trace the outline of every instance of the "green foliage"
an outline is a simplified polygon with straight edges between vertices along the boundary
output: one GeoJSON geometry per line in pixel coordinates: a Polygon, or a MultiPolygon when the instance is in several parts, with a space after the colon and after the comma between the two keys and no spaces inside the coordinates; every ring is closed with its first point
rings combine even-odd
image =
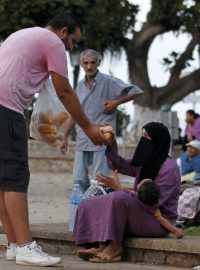
{"type": "MultiPolygon", "coordinates": [[[[190,28],[200,30],[200,1],[198,0],[193,0],[193,5],[192,5],[189,7],[184,8],[181,12],[180,10],[180,15],[182,18],[183,24],[182,28],[184,29],[182,30],[192,29],[190,28]]],[[[185,1],[186,5],[188,2],[189,1],[185,1]]]]}
{"type": "Polygon", "coordinates": [[[178,0],[174,1],[175,0],[160,1],[156,0],[152,0],[152,8],[148,15],[148,18],[149,22],[154,23],[159,23],[165,27],[166,29],[173,30],[178,30],[182,24],[182,19],[179,15],[179,12],[183,10],[185,7],[182,0],[178,0]]]}
{"type": "Polygon", "coordinates": [[[7,0],[0,0],[0,35],[3,39],[13,32],[22,28],[36,26],[40,26],[44,27],[55,15],[69,11],[69,0],[51,0],[53,1],[45,0],[33,0],[35,1],[25,0],[24,1],[18,0],[13,1],[7,0]],[[9,18],[9,20],[6,19],[9,18]]]}
{"type": "Polygon", "coordinates": [[[107,49],[116,50],[120,49],[122,38],[126,35],[128,31],[132,31],[135,23],[135,16],[138,11],[138,6],[131,4],[126,0],[117,1],[113,0],[100,0],[102,1],[80,0],[75,1],[69,0],[36,0],[32,1],[28,0],[17,0],[13,1],[7,0],[1,0],[0,5],[0,35],[1,39],[5,39],[11,33],[22,28],[34,26],[45,26],[49,21],[52,18],[57,14],[66,12],[74,14],[79,19],[83,26],[83,35],[81,43],[81,48],[92,47],[102,52],[107,49]]]}
{"type": "MultiPolygon", "coordinates": [[[[171,72],[176,64],[176,63],[178,60],[180,56],[180,53],[173,51],[169,54],[169,56],[168,57],[164,57],[162,60],[162,64],[164,67],[165,71],[169,71],[171,72]]],[[[195,58],[191,57],[185,62],[184,68],[189,67],[191,67],[191,65],[190,61],[193,61],[194,59],[195,58]]]]}
{"type": "MultiPolygon", "coordinates": [[[[17,0],[13,1],[9,0],[0,0],[0,38],[4,39],[13,32],[22,28],[34,26],[44,26],[57,14],[65,12],[72,13],[79,19],[83,26],[83,34],[80,46],[82,49],[91,47],[103,52],[107,49],[112,51],[119,51],[123,40],[127,33],[134,33],[135,19],[139,9],[138,5],[132,4],[127,0],[122,0],[118,1],[114,0],[75,0],[36,0],[32,1],[28,0],[17,0]]],[[[147,19],[148,23],[153,24],[161,24],[168,30],[179,31],[191,26],[200,27],[200,0],[193,0],[194,5],[188,6],[188,0],[166,0],[152,0],[152,6],[147,19]]]]}
{"type": "Polygon", "coordinates": [[[116,128],[116,136],[118,137],[122,137],[123,134],[123,130],[125,130],[129,124],[130,122],[130,115],[127,114],[124,108],[117,109],[117,113],[116,122],[117,123],[116,128]]]}
{"type": "Polygon", "coordinates": [[[70,134],[70,138],[72,141],[76,141],[76,134],[77,136],[76,131],[75,126],[74,126],[70,134]]]}
{"type": "Polygon", "coordinates": [[[184,234],[190,236],[200,236],[200,226],[193,226],[195,227],[191,227],[184,230],[184,234]]]}
{"type": "MultiPolygon", "coordinates": [[[[133,4],[126,0],[50,0],[36,0],[32,1],[28,0],[0,0],[0,39],[4,39],[10,34],[15,31],[25,27],[29,27],[38,25],[44,27],[56,14],[67,12],[75,15],[80,21],[83,27],[83,34],[79,45],[81,50],[88,48],[94,48],[102,53],[108,50],[112,52],[119,52],[122,45],[125,49],[127,55],[130,79],[135,81],[138,85],[145,85],[145,91],[141,99],[138,99],[137,103],[146,106],[160,106],[156,99],[158,91],[155,92],[153,87],[148,83],[149,75],[146,69],[149,49],[156,36],[161,35],[169,31],[173,31],[177,35],[183,32],[188,32],[193,36],[198,36],[200,29],[200,0],[151,0],[151,8],[147,16],[147,20],[142,26],[142,30],[138,32],[134,31],[137,13],[139,9],[138,5],[133,4]],[[140,56],[142,61],[138,60],[140,56]],[[133,35],[126,35],[129,33],[133,35]],[[148,98],[151,96],[152,100],[148,98]]],[[[167,70],[171,71],[177,68],[176,63],[184,53],[173,52],[168,56],[166,56],[163,60],[167,70]]],[[[192,59],[191,53],[188,53],[182,61],[181,69],[176,74],[180,74],[185,67],[189,66],[192,59]]],[[[165,103],[169,97],[167,94],[168,88],[166,88],[165,93],[162,97],[159,97],[160,103],[165,103]]],[[[196,85],[184,92],[185,95],[192,91],[197,90],[199,86],[196,85]]],[[[171,103],[176,102],[184,96],[178,95],[175,99],[171,97],[171,103]]],[[[199,41],[197,37],[196,45],[199,46],[199,41]]],[[[196,78],[190,81],[197,82],[196,78]]],[[[174,97],[177,94],[173,92],[174,97]]]]}
{"type": "Polygon", "coordinates": [[[200,1],[198,0],[189,1],[187,0],[179,0],[173,1],[175,0],[160,1],[156,0],[152,0],[152,6],[151,10],[148,15],[148,21],[153,24],[160,24],[167,30],[180,31],[180,30],[184,31],[190,27],[194,28],[200,28],[200,1]],[[192,5],[188,5],[191,3],[192,1],[192,5]]]}
{"type": "MultiPolygon", "coordinates": [[[[129,2],[125,0],[121,1],[112,0],[92,1],[88,0],[84,1],[85,11],[82,15],[81,20],[83,24],[84,33],[82,41],[85,48],[94,48],[102,52],[106,49],[113,51],[119,50],[122,44],[122,40],[127,33],[133,31],[134,26],[135,22],[135,16],[138,11],[138,7],[129,3],[129,2]]],[[[77,1],[76,0],[76,5],[78,6],[77,1]]]]}

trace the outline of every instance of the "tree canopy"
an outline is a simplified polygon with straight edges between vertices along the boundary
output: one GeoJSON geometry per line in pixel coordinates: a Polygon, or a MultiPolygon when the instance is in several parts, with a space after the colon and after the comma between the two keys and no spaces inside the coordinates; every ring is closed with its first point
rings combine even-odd
{"type": "Polygon", "coordinates": [[[28,0],[21,1],[17,0],[13,2],[9,0],[1,0],[0,5],[0,37],[4,39],[13,32],[22,28],[36,26],[40,26],[44,27],[49,21],[52,18],[57,14],[62,13],[72,13],[78,18],[83,26],[83,34],[81,44],[84,48],[93,47],[103,52],[107,49],[114,51],[119,49],[122,43],[122,39],[128,32],[133,31],[135,22],[135,16],[138,11],[138,6],[130,4],[127,0],[115,1],[117,0],[104,0],[100,1],[94,0],[50,0],[36,0],[32,1],[28,0]]]}
{"type": "Polygon", "coordinates": [[[200,69],[198,68],[192,71],[183,78],[182,71],[189,65],[193,58],[193,53],[196,48],[199,52],[200,34],[200,0],[151,0],[151,8],[144,23],[139,31],[135,31],[136,16],[139,10],[139,6],[126,0],[75,0],[36,0],[32,1],[28,0],[19,1],[1,0],[0,5],[0,38],[4,39],[12,32],[22,28],[38,25],[45,26],[52,17],[59,13],[67,12],[72,13],[78,17],[83,26],[83,36],[80,45],[81,49],[90,47],[103,52],[107,50],[114,52],[124,48],[127,56],[130,80],[141,87],[145,93],[135,101],[140,105],[155,109],[159,109],[164,103],[168,102],[172,104],[176,103],[189,93],[200,88],[200,69]],[[173,51],[167,56],[163,60],[167,70],[170,71],[170,77],[166,85],[159,87],[154,86],[150,81],[147,63],[149,50],[155,37],[171,31],[178,37],[183,33],[189,33],[191,39],[183,52],[173,51]]]}

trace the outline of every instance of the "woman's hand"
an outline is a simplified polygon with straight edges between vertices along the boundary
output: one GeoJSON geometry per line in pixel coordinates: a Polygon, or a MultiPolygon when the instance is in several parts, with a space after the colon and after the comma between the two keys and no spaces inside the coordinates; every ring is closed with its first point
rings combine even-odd
{"type": "Polygon", "coordinates": [[[115,172],[113,172],[108,176],[104,175],[103,173],[99,173],[96,177],[100,185],[104,186],[105,187],[109,187],[116,191],[122,190],[123,189],[121,183],[120,185],[118,174],[116,170],[115,172]]]}
{"type": "Polygon", "coordinates": [[[110,134],[110,138],[108,140],[108,145],[111,147],[115,142],[116,141],[114,132],[111,132],[110,134]]]}

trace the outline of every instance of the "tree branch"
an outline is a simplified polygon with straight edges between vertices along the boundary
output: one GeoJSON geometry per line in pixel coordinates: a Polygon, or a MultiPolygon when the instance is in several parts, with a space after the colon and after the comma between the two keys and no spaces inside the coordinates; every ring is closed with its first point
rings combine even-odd
{"type": "Polygon", "coordinates": [[[160,25],[151,25],[147,23],[144,23],[141,31],[137,32],[135,32],[133,37],[131,40],[127,38],[123,39],[123,43],[122,43],[128,57],[127,57],[129,69],[129,76],[131,81],[137,84],[143,89],[147,90],[148,92],[151,88],[151,84],[149,79],[147,63],[149,49],[154,38],[158,35],[163,33],[164,32],[164,28],[160,25]]]}
{"type": "Polygon", "coordinates": [[[161,34],[165,32],[165,30],[163,26],[159,24],[153,25],[147,24],[149,23],[144,23],[142,28],[140,32],[135,33],[134,38],[134,45],[136,48],[139,47],[144,46],[144,44],[151,44],[153,40],[156,36],[161,34]]]}
{"type": "Polygon", "coordinates": [[[172,84],[171,83],[174,79],[179,77],[182,70],[183,69],[185,68],[185,63],[192,57],[193,51],[195,47],[200,41],[200,35],[197,33],[196,33],[192,35],[192,38],[185,50],[181,55],[177,61],[171,73],[171,75],[168,84],[172,84]]]}
{"type": "Polygon", "coordinates": [[[158,95],[157,102],[159,106],[163,104],[166,100],[170,103],[173,104],[179,101],[183,98],[190,93],[195,91],[199,89],[200,87],[200,79],[199,81],[200,73],[200,69],[198,69],[186,76],[181,78],[175,78],[174,76],[172,83],[167,85],[163,87],[158,88],[159,93],[158,95]]]}

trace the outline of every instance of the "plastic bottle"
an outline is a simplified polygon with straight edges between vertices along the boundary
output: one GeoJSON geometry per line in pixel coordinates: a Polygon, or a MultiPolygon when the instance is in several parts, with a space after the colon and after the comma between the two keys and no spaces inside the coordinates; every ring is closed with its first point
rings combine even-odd
{"type": "Polygon", "coordinates": [[[90,181],[90,186],[86,191],[84,194],[83,198],[86,199],[91,197],[98,196],[106,194],[105,190],[100,186],[98,185],[98,181],[93,179],[91,180],[90,181]]]}
{"type": "Polygon", "coordinates": [[[76,213],[78,206],[81,201],[83,197],[83,193],[82,192],[79,184],[74,184],[74,186],[72,190],[70,202],[69,217],[69,231],[73,232],[74,224],[76,213]]]}

